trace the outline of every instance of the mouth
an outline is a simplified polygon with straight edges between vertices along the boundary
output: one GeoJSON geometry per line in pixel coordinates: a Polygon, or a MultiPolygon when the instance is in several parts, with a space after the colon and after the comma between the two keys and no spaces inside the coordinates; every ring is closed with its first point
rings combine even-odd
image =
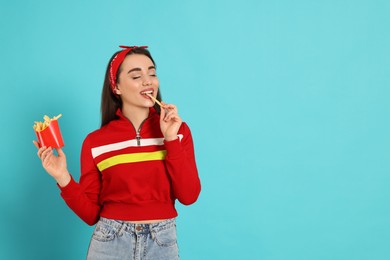
{"type": "Polygon", "coordinates": [[[154,89],[147,89],[140,92],[140,94],[146,99],[150,100],[152,99],[148,96],[150,95],[154,97],[154,89]]]}
{"type": "Polygon", "coordinates": [[[151,95],[154,93],[154,90],[148,89],[150,90],[145,90],[139,93],[142,95],[152,94],[151,95]]]}

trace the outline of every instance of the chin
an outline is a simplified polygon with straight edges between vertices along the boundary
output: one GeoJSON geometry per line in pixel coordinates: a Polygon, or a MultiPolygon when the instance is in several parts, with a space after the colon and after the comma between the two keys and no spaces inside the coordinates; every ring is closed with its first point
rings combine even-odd
{"type": "Polygon", "coordinates": [[[149,102],[142,104],[145,106],[143,107],[150,108],[154,106],[154,103],[149,102]]]}

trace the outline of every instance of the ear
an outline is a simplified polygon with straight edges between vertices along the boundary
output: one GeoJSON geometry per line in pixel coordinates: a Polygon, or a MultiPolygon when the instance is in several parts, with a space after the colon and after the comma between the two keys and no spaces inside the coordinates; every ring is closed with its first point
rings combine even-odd
{"type": "Polygon", "coordinates": [[[121,95],[121,90],[120,92],[119,88],[117,84],[114,89],[114,93],[118,95],[121,95]]]}

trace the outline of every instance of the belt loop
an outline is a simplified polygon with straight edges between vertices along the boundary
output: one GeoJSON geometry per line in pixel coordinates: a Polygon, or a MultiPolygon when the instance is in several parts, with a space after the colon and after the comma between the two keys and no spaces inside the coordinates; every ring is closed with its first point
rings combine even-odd
{"type": "Polygon", "coordinates": [[[125,223],[123,220],[122,225],[118,233],[118,236],[122,236],[124,231],[126,227],[126,221],[125,223]]]}
{"type": "Polygon", "coordinates": [[[154,229],[153,227],[153,224],[149,224],[149,231],[151,235],[153,242],[155,239],[156,234],[154,229]]]}

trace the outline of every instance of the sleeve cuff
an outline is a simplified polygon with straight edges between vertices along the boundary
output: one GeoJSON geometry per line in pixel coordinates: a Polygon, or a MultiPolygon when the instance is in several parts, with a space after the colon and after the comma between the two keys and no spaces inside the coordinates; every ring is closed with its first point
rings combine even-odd
{"type": "Polygon", "coordinates": [[[77,184],[74,180],[72,175],[71,174],[71,179],[69,183],[66,186],[62,187],[57,183],[57,185],[61,191],[63,193],[67,193],[67,191],[72,190],[77,186],[77,184]]]}
{"type": "Polygon", "coordinates": [[[164,141],[164,144],[166,148],[167,152],[167,157],[171,159],[179,157],[182,153],[182,147],[181,143],[180,138],[177,138],[177,139],[170,141],[164,141]]]}

